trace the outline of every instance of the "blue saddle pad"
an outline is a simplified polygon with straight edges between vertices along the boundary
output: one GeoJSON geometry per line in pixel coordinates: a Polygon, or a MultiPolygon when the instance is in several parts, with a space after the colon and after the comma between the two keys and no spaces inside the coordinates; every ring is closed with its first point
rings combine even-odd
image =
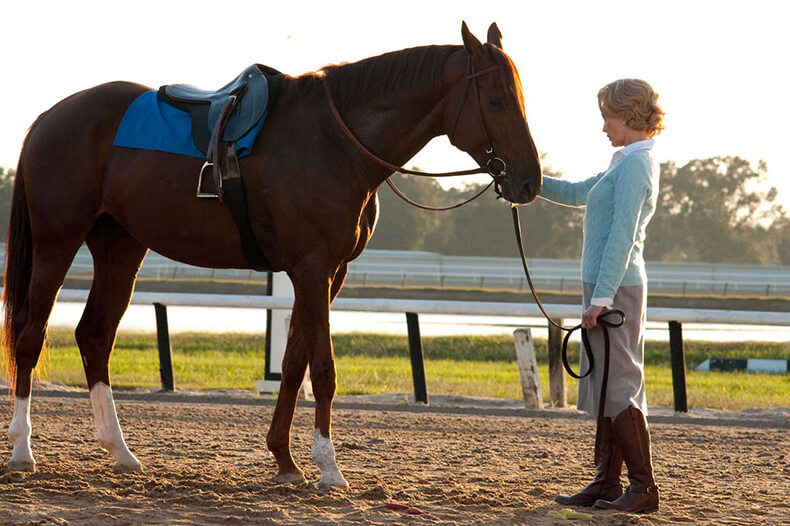
{"type": "MultiPolygon", "coordinates": [[[[128,108],[117,131],[113,145],[139,149],[160,151],[191,156],[205,159],[206,155],[197,148],[192,137],[192,114],[176,108],[158,99],[156,90],[151,90],[140,95],[128,108]]],[[[235,142],[238,157],[240,158],[250,154],[255,141],[269,112],[265,112],[258,122],[244,135],[235,142]]]]}

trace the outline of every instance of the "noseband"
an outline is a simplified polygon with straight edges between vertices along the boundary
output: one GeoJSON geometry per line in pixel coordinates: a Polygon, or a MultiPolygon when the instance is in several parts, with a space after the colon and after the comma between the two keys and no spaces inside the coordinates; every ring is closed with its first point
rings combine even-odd
{"type": "Polygon", "coordinates": [[[507,175],[507,165],[505,161],[496,155],[487,129],[483,117],[479,96],[478,77],[499,69],[499,66],[495,65],[479,71],[475,71],[471,56],[468,57],[468,71],[465,77],[466,82],[463,98],[453,121],[453,125],[448,137],[452,136],[462,113],[468,96],[470,85],[473,86],[479,122],[485,138],[485,153],[488,159],[485,165],[474,169],[438,173],[410,170],[385,161],[368,150],[356,137],[343,120],[335,106],[326,78],[323,82],[331,112],[340,128],[355,147],[362,153],[377,164],[393,171],[418,176],[441,177],[468,175],[486,173],[492,177],[492,182],[478,194],[461,204],[445,208],[424,207],[409,200],[398,191],[387,177],[387,182],[399,196],[405,199],[412,204],[434,210],[444,210],[461,206],[478,197],[493,184],[498,197],[502,197],[502,185],[507,175]]]}

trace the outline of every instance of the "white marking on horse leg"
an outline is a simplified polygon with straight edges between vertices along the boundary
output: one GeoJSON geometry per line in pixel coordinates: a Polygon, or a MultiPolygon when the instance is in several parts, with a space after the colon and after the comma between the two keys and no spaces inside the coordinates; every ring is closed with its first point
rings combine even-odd
{"type": "Polygon", "coordinates": [[[121,428],[118,420],[111,387],[99,381],[90,391],[90,396],[95,418],[97,430],[97,436],[100,446],[111,453],[117,462],[113,468],[117,471],[141,471],[142,467],[140,462],[129,450],[125,442],[121,428]]]}
{"type": "Polygon", "coordinates": [[[31,439],[32,429],[30,417],[31,396],[21,398],[15,398],[14,407],[14,412],[11,423],[8,430],[8,437],[13,446],[12,456],[8,464],[8,471],[35,471],[35,462],[31,448],[31,439]]]}
{"type": "Polygon", "coordinates": [[[325,438],[317,427],[314,433],[314,440],[311,452],[312,458],[320,468],[321,474],[321,478],[319,482],[319,489],[323,491],[328,491],[333,487],[344,489],[348,489],[348,484],[336,464],[334,448],[330,438],[325,438]]]}

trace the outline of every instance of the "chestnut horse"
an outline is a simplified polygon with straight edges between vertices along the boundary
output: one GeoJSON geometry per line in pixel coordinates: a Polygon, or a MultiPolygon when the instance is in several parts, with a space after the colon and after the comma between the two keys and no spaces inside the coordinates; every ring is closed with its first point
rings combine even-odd
{"type": "MultiPolygon", "coordinates": [[[[397,51],[350,64],[335,65],[297,77],[284,76],[281,89],[251,154],[240,161],[254,236],[274,270],[287,272],[295,291],[290,335],[282,365],[281,387],[266,442],[279,467],[277,482],[301,482],[305,477],[291,456],[290,434],[298,393],[308,365],[315,395],[315,430],[311,455],[321,470],[320,489],[348,486],[336,463],[331,437],[331,409],[337,383],[329,323],[329,307],[344,283],[349,262],[363,252],[377,220],[376,189],[394,172],[365,157],[344,132],[330,110],[328,92],[344,122],[364,146],[390,163],[402,164],[416,154],[431,138],[444,134],[483,167],[491,158],[491,147],[506,164],[494,173],[502,196],[515,204],[533,201],[542,183],[539,157],[528,128],[519,77],[513,62],[502,50],[500,32],[493,23],[484,45],[462,24],[463,46],[430,46],[397,51]]],[[[248,268],[234,220],[223,202],[195,198],[195,181],[203,160],[188,156],[113,146],[114,135],[129,104],[148,88],[134,83],[111,82],[74,94],[38,117],[24,141],[15,182],[6,261],[4,348],[14,396],[14,415],[8,431],[13,448],[8,470],[34,470],[30,417],[31,376],[43,347],[49,315],[74,255],[84,241],[94,260],[94,278],[86,306],[75,333],[87,378],[99,444],[114,456],[116,470],[141,470],[141,463],[127,447],[119,423],[110,386],[108,365],[119,321],[127,308],[141,263],[149,249],[186,264],[215,268],[248,268]]]]}

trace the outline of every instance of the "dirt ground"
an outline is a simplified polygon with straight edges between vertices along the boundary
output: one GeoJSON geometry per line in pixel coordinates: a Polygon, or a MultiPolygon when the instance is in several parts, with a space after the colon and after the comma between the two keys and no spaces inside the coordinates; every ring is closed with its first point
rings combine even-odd
{"type": "MultiPolygon", "coordinates": [[[[111,457],[98,447],[87,392],[33,394],[33,451],[38,461],[37,473],[10,473],[3,470],[12,450],[5,439],[0,449],[0,523],[5,526],[27,524],[278,524],[301,525],[336,524],[503,524],[790,524],[790,424],[786,412],[766,418],[679,417],[669,413],[651,418],[656,478],[661,488],[661,510],[645,516],[592,510],[593,520],[561,521],[547,517],[547,512],[561,508],[551,501],[557,492],[579,489],[591,478],[594,422],[572,411],[532,411],[503,408],[414,407],[337,401],[333,436],[339,464],[351,486],[348,491],[322,494],[317,490],[318,469],[310,459],[312,408],[300,402],[293,431],[294,454],[310,481],[298,486],[274,485],[275,464],[265,448],[265,437],[273,407],[271,401],[253,397],[160,395],[116,396],[126,440],[145,467],[142,474],[113,474],[111,457]],[[389,501],[418,507],[426,513],[413,515],[384,508],[389,501]]],[[[4,403],[0,415],[4,436],[11,418],[11,403],[4,403]]]]}

